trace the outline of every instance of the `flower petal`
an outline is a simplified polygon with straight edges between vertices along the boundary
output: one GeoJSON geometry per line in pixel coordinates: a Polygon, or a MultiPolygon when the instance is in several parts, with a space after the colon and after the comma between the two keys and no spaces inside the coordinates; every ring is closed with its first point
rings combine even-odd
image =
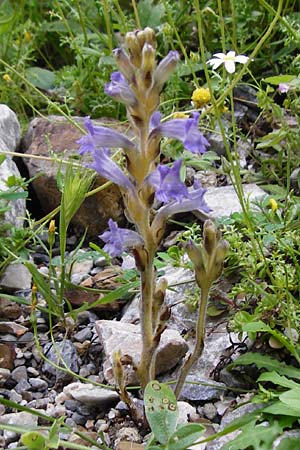
{"type": "MultiPolygon", "coordinates": [[[[150,134],[149,139],[156,138],[160,136],[177,139],[181,141],[186,149],[194,153],[204,153],[209,145],[207,140],[199,130],[198,127],[199,115],[201,114],[194,112],[191,118],[185,119],[173,119],[160,124],[153,129],[150,134]]],[[[156,122],[158,117],[156,114],[155,118],[156,122]]]]}
{"type": "Polygon", "coordinates": [[[224,61],[221,59],[213,58],[207,61],[207,63],[211,65],[212,65],[212,69],[214,70],[218,68],[221,64],[223,64],[224,61]]]}
{"type": "Polygon", "coordinates": [[[235,61],[242,64],[246,64],[248,61],[249,59],[250,58],[244,55],[238,55],[235,57],[235,61]]]}
{"type": "Polygon", "coordinates": [[[116,100],[125,103],[126,105],[133,106],[137,100],[134,94],[130,88],[125,78],[119,71],[111,73],[111,82],[106,84],[104,90],[106,94],[111,96],[116,100]]]}
{"type": "Polygon", "coordinates": [[[180,179],[180,172],[181,168],[182,160],[177,160],[173,165],[173,167],[171,168],[165,165],[159,165],[155,171],[150,174],[147,181],[154,186],[156,192],[155,195],[158,201],[165,203],[167,203],[172,200],[176,200],[180,201],[189,194],[186,186],[180,179]]]}
{"type": "Polygon", "coordinates": [[[79,153],[82,154],[89,152],[94,152],[98,148],[106,147],[110,148],[114,148],[135,149],[135,146],[126,136],[107,127],[99,126],[93,126],[93,125],[89,117],[85,121],[85,126],[88,131],[88,134],[84,136],[76,142],[80,144],[79,153]]]}
{"type": "Polygon", "coordinates": [[[224,64],[225,66],[226,71],[231,74],[235,72],[235,64],[234,60],[226,60],[224,64]]]}
{"type": "Polygon", "coordinates": [[[141,246],[143,245],[143,241],[139,234],[134,231],[121,228],[118,227],[117,223],[110,219],[108,223],[109,227],[109,231],[105,231],[104,233],[99,236],[106,244],[103,249],[104,251],[108,253],[113,257],[121,255],[126,249],[141,246]]]}
{"type": "Polygon", "coordinates": [[[123,172],[117,164],[111,159],[107,153],[107,149],[97,149],[92,153],[94,160],[92,164],[87,166],[95,170],[102,176],[118,185],[123,187],[127,189],[133,189],[133,185],[127,176],[123,172]]]}

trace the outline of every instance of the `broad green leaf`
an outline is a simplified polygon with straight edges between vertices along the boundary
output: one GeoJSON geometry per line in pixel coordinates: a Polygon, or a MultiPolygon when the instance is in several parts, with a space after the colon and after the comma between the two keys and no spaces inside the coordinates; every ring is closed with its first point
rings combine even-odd
{"type": "Polygon", "coordinates": [[[273,383],[277,385],[291,389],[295,388],[300,390],[300,384],[297,383],[291,380],[290,380],[284,376],[280,376],[277,372],[273,371],[271,372],[266,372],[261,374],[257,380],[257,382],[264,381],[272,382],[273,383]]]}
{"type": "Polygon", "coordinates": [[[205,428],[203,425],[196,423],[189,423],[179,427],[175,432],[170,438],[168,444],[168,450],[184,450],[194,443],[198,440],[205,430],[205,428]]]}
{"type": "Polygon", "coordinates": [[[244,326],[243,327],[243,331],[258,332],[266,332],[270,334],[276,339],[294,355],[296,351],[294,346],[288,338],[280,332],[261,321],[256,321],[258,322],[253,322],[249,323],[244,326]]]}
{"type": "Polygon", "coordinates": [[[300,387],[296,388],[298,389],[292,389],[287,391],[283,393],[279,396],[279,400],[283,403],[292,408],[299,411],[299,418],[300,416],[300,387]]]}
{"type": "Polygon", "coordinates": [[[55,74],[49,70],[38,67],[31,67],[27,68],[25,73],[28,80],[30,82],[36,87],[40,89],[48,90],[49,89],[53,89],[55,86],[55,74]]]}
{"type": "Polygon", "coordinates": [[[295,409],[278,400],[274,402],[270,405],[266,407],[261,411],[268,414],[270,414],[280,416],[288,416],[295,417],[295,420],[300,417],[300,413],[299,409],[295,409]]]}
{"type": "Polygon", "coordinates": [[[140,21],[142,28],[149,26],[153,28],[161,25],[162,19],[165,13],[165,9],[163,5],[159,3],[157,4],[154,3],[153,0],[140,0],[137,7],[140,21]]]}
{"type": "Polygon", "coordinates": [[[249,352],[243,355],[238,358],[232,363],[231,363],[229,367],[240,365],[246,365],[255,364],[259,369],[264,368],[271,372],[271,371],[275,371],[279,374],[283,375],[300,380],[300,370],[294,367],[288,365],[273,358],[269,356],[258,353],[249,352]]]}
{"type": "Polygon", "coordinates": [[[246,425],[241,429],[241,433],[234,439],[223,446],[221,450],[242,450],[252,448],[255,450],[271,450],[274,441],[281,431],[281,428],[276,421],[272,424],[262,425],[256,425],[256,421],[252,421],[246,425]]]}
{"type": "Polygon", "coordinates": [[[168,385],[156,381],[152,381],[147,384],[144,394],[145,413],[153,434],[160,444],[167,444],[170,437],[175,431],[178,417],[178,409],[175,395],[168,385]]]}
{"type": "Polygon", "coordinates": [[[16,11],[14,14],[8,17],[2,18],[1,16],[0,21],[0,36],[5,33],[8,32],[14,23],[14,22],[16,15],[16,11]]]}
{"type": "Polygon", "coordinates": [[[294,450],[298,448],[299,446],[300,438],[298,437],[292,437],[292,436],[284,439],[280,442],[279,446],[276,447],[276,450],[294,450]]]}
{"type": "Polygon", "coordinates": [[[33,431],[26,433],[21,437],[21,441],[28,449],[29,450],[41,450],[45,449],[46,440],[45,437],[38,432],[36,431],[33,431]]]}
{"type": "Polygon", "coordinates": [[[291,81],[295,78],[295,75],[278,75],[280,76],[275,76],[264,78],[263,81],[270,84],[274,85],[278,85],[281,83],[287,83],[291,81]]]}

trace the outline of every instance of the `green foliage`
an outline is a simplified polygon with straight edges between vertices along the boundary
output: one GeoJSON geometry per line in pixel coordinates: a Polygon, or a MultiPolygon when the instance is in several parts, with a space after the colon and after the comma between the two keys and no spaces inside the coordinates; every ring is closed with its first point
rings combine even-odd
{"type": "Polygon", "coordinates": [[[185,450],[191,445],[197,441],[203,433],[204,429],[203,425],[194,423],[177,426],[178,414],[177,404],[175,395],[168,385],[156,381],[152,381],[146,386],[144,394],[144,399],[146,416],[152,431],[153,437],[148,443],[147,450],[185,450]]]}

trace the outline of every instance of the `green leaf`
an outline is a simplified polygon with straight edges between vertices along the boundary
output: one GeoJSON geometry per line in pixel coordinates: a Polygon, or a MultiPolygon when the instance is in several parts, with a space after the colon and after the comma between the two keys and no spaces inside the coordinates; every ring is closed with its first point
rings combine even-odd
{"type": "Polygon", "coordinates": [[[140,0],[137,7],[140,21],[142,28],[147,27],[156,27],[161,25],[162,19],[165,13],[165,7],[161,4],[156,4],[151,0],[140,0]]]}
{"type": "Polygon", "coordinates": [[[205,429],[203,425],[196,423],[189,423],[179,427],[175,432],[170,438],[168,444],[168,450],[184,450],[197,441],[203,433],[205,429]]]}
{"type": "Polygon", "coordinates": [[[264,381],[271,382],[279,386],[285,387],[291,389],[295,388],[296,389],[300,389],[300,384],[297,383],[291,380],[290,380],[284,376],[280,376],[277,372],[273,371],[271,372],[266,372],[261,374],[257,380],[257,382],[264,381]]]}
{"type": "Polygon", "coordinates": [[[260,425],[256,425],[256,421],[252,421],[246,425],[241,429],[241,433],[234,439],[223,446],[221,450],[242,450],[252,448],[255,450],[271,450],[274,441],[281,431],[281,428],[277,422],[272,423],[274,424],[260,425]]]}
{"type": "Polygon", "coordinates": [[[288,365],[273,358],[269,356],[258,353],[249,352],[243,355],[238,358],[232,363],[231,363],[229,367],[240,365],[246,365],[255,364],[259,369],[264,368],[271,372],[271,371],[275,371],[279,374],[283,375],[300,380],[300,370],[294,367],[288,365]]]}
{"type": "Polygon", "coordinates": [[[208,316],[212,317],[216,317],[224,313],[225,310],[223,309],[217,308],[217,306],[216,305],[212,305],[207,308],[207,312],[208,316]]]}
{"type": "Polygon", "coordinates": [[[49,431],[48,441],[47,443],[50,448],[51,445],[51,448],[58,449],[60,440],[59,435],[60,429],[64,422],[65,416],[64,418],[63,416],[58,419],[56,419],[54,423],[52,425],[49,431]]]}
{"type": "Polygon", "coordinates": [[[298,389],[292,389],[285,392],[280,395],[279,398],[280,401],[285,404],[289,407],[295,410],[298,410],[299,414],[299,418],[300,416],[300,387],[296,388],[298,389]]]}
{"type": "Polygon", "coordinates": [[[31,67],[27,68],[25,73],[28,80],[30,82],[36,87],[40,89],[48,90],[49,89],[53,89],[55,86],[55,74],[49,70],[38,67],[31,67]]]}
{"type": "Polygon", "coordinates": [[[30,450],[42,450],[46,448],[45,446],[46,442],[45,437],[38,432],[36,431],[30,431],[32,432],[25,433],[21,438],[21,442],[30,450]]]}
{"type": "Polygon", "coordinates": [[[287,437],[280,442],[279,446],[276,447],[276,450],[294,450],[298,448],[299,446],[299,437],[287,437]]]}
{"type": "Polygon", "coordinates": [[[6,191],[8,192],[3,191],[1,192],[0,193],[0,198],[1,198],[5,200],[11,201],[20,199],[24,199],[28,197],[28,192],[23,191],[19,192],[12,192],[6,191]]]}
{"type": "Polygon", "coordinates": [[[280,76],[275,76],[264,78],[263,79],[264,82],[274,85],[278,85],[281,83],[287,83],[293,80],[296,77],[293,75],[278,75],[280,76]]]}
{"type": "Polygon", "coordinates": [[[159,443],[166,445],[170,437],[175,432],[178,416],[178,409],[175,395],[168,385],[156,381],[152,381],[147,384],[144,394],[145,413],[153,434],[159,443]]]}
{"type": "Polygon", "coordinates": [[[270,414],[280,416],[288,416],[295,417],[295,420],[300,417],[300,413],[299,409],[295,409],[278,400],[274,402],[270,405],[266,407],[261,411],[268,414],[270,414]]]}

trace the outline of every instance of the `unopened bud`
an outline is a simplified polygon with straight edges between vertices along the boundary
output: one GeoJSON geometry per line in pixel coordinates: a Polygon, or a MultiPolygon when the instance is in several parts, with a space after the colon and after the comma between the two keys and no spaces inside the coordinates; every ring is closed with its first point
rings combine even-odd
{"type": "Polygon", "coordinates": [[[155,67],[155,51],[151,44],[145,43],[142,50],[142,69],[144,73],[148,72],[152,73],[155,67]]]}
{"type": "Polygon", "coordinates": [[[232,170],[232,168],[230,162],[223,156],[221,156],[221,162],[222,170],[226,175],[230,175],[232,170]]]}
{"type": "Polygon", "coordinates": [[[166,291],[168,284],[167,280],[165,278],[161,278],[158,283],[158,285],[155,291],[154,296],[154,300],[160,307],[163,303],[165,298],[166,291]]]}
{"type": "Polygon", "coordinates": [[[148,27],[146,27],[143,31],[145,38],[145,42],[149,44],[153,47],[155,48],[156,46],[156,41],[155,32],[152,28],[148,27]]]}
{"type": "Polygon", "coordinates": [[[223,263],[228,254],[230,246],[229,245],[228,241],[224,240],[223,240],[218,243],[215,254],[215,262],[218,264],[223,263]]]}
{"type": "Polygon", "coordinates": [[[185,244],[185,248],[190,259],[194,266],[196,270],[198,269],[203,270],[205,266],[204,257],[201,248],[197,246],[194,242],[190,240],[185,244]]]}
{"type": "Polygon", "coordinates": [[[164,84],[170,77],[174,71],[176,67],[178,61],[180,57],[178,52],[176,51],[170,51],[166,57],[160,62],[154,74],[154,78],[155,88],[160,92],[164,84]]]}
{"type": "Polygon", "coordinates": [[[113,55],[120,71],[125,77],[128,81],[130,83],[133,81],[134,77],[134,68],[131,63],[129,58],[125,51],[121,48],[118,48],[113,51],[113,55]]]}
{"type": "Polygon", "coordinates": [[[49,224],[48,233],[48,241],[50,246],[52,247],[54,245],[55,239],[55,220],[51,220],[49,224]]]}
{"type": "Polygon", "coordinates": [[[206,220],[204,224],[203,235],[204,242],[203,245],[208,255],[212,254],[215,248],[216,244],[216,228],[214,224],[211,220],[206,220]]]}

